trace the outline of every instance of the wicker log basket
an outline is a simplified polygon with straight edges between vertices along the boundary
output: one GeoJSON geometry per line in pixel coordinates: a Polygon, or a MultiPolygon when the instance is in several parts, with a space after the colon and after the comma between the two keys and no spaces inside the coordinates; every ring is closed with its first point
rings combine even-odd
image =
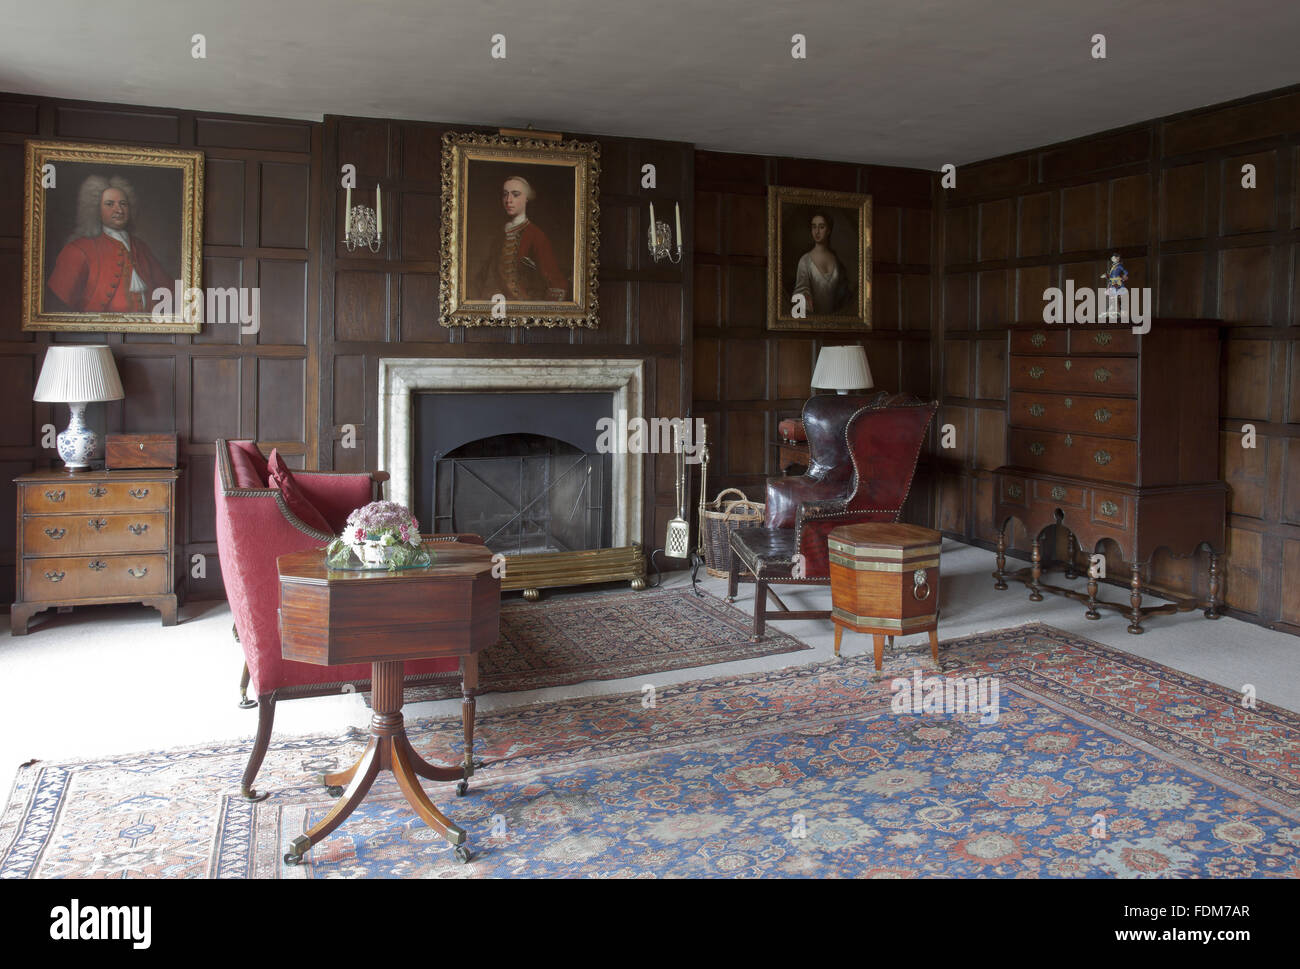
{"type": "Polygon", "coordinates": [[[700,518],[707,574],[716,578],[727,579],[733,565],[730,544],[730,532],[737,527],[762,523],[765,511],[765,504],[748,499],[740,489],[731,488],[723,491],[711,502],[703,502],[700,507],[700,518]],[[729,500],[723,500],[732,494],[740,497],[729,500]]]}

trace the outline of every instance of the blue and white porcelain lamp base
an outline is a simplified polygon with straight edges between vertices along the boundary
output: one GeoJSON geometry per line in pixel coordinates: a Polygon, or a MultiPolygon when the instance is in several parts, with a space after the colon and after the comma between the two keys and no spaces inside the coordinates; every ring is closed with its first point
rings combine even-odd
{"type": "Polygon", "coordinates": [[[68,471],[84,471],[89,469],[89,463],[97,444],[97,435],[85,423],[84,417],[87,404],[83,402],[73,402],[69,404],[71,415],[68,427],[57,436],[57,450],[68,471]]]}

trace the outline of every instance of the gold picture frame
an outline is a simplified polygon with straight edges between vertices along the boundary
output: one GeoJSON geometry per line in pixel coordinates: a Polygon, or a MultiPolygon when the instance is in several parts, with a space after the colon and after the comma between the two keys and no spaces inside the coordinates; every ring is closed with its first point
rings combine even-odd
{"type": "Polygon", "coordinates": [[[204,156],[202,151],[28,140],[26,144],[22,329],[29,331],[200,333],[203,318],[191,295],[201,287],[204,156]]]}
{"type": "Polygon", "coordinates": [[[774,186],[768,188],[768,330],[870,330],[872,325],[872,199],[870,195],[774,186]]]}
{"type": "Polygon", "coordinates": [[[597,327],[598,323],[599,188],[600,152],[598,143],[485,134],[447,132],[442,139],[441,285],[439,322],[444,326],[597,327]]]}

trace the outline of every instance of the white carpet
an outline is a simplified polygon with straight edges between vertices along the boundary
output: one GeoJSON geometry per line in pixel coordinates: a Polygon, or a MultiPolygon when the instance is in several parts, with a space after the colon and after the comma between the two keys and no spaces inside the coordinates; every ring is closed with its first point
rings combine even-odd
{"type": "MultiPolygon", "coordinates": [[[[231,636],[231,615],[225,602],[188,602],[177,627],[161,627],[156,611],[137,606],[81,608],[70,614],[37,616],[27,637],[12,637],[0,629],[0,679],[8,688],[0,734],[0,782],[7,793],[18,765],[30,759],[55,760],[200,744],[211,741],[253,737],[257,711],[236,708],[242,652],[231,636]]],[[[1197,612],[1151,618],[1142,636],[1128,635],[1125,618],[1105,610],[1100,621],[1085,621],[1082,604],[1054,595],[1032,604],[1019,582],[1003,593],[992,589],[993,554],[946,540],[942,559],[941,642],[965,635],[1038,620],[1235,689],[1253,683],[1260,699],[1300,712],[1300,638],[1228,618],[1208,622],[1197,612]]],[[[827,661],[832,657],[833,630],[829,621],[771,623],[810,644],[815,650],[621,680],[594,682],[520,693],[492,694],[479,698],[480,711],[574,696],[639,691],[644,681],[659,686],[701,678],[827,661]]],[[[279,704],[276,715],[277,735],[339,734],[348,726],[365,727],[370,713],[357,695],[341,695],[279,704]]],[[[829,609],[828,588],[791,588],[780,593],[791,608],[829,609]]],[[[459,713],[458,699],[407,706],[408,717],[459,713]]],[[[870,637],[845,634],[843,651],[847,656],[870,650],[870,637]]],[[[753,586],[742,586],[737,607],[751,613],[753,586]]],[[[725,582],[703,577],[701,582],[710,593],[725,596],[725,582]]],[[[1102,598],[1126,602],[1127,593],[1103,586],[1102,598]]],[[[689,584],[688,573],[673,573],[665,585],[689,584]]],[[[899,642],[925,641],[924,633],[899,642]]]]}

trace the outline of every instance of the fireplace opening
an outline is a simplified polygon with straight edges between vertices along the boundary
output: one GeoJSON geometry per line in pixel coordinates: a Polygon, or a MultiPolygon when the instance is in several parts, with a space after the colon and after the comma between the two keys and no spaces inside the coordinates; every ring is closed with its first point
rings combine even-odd
{"type": "Polygon", "coordinates": [[[610,416],[610,393],[532,394],[500,393],[423,393],[415,399],[414,466],[417,517],[436,533],[473,532],[482,535],[491,551],[511,555],[609,548],[612,528],[610,455],[597,452],[598,419],[610,416]]]}

